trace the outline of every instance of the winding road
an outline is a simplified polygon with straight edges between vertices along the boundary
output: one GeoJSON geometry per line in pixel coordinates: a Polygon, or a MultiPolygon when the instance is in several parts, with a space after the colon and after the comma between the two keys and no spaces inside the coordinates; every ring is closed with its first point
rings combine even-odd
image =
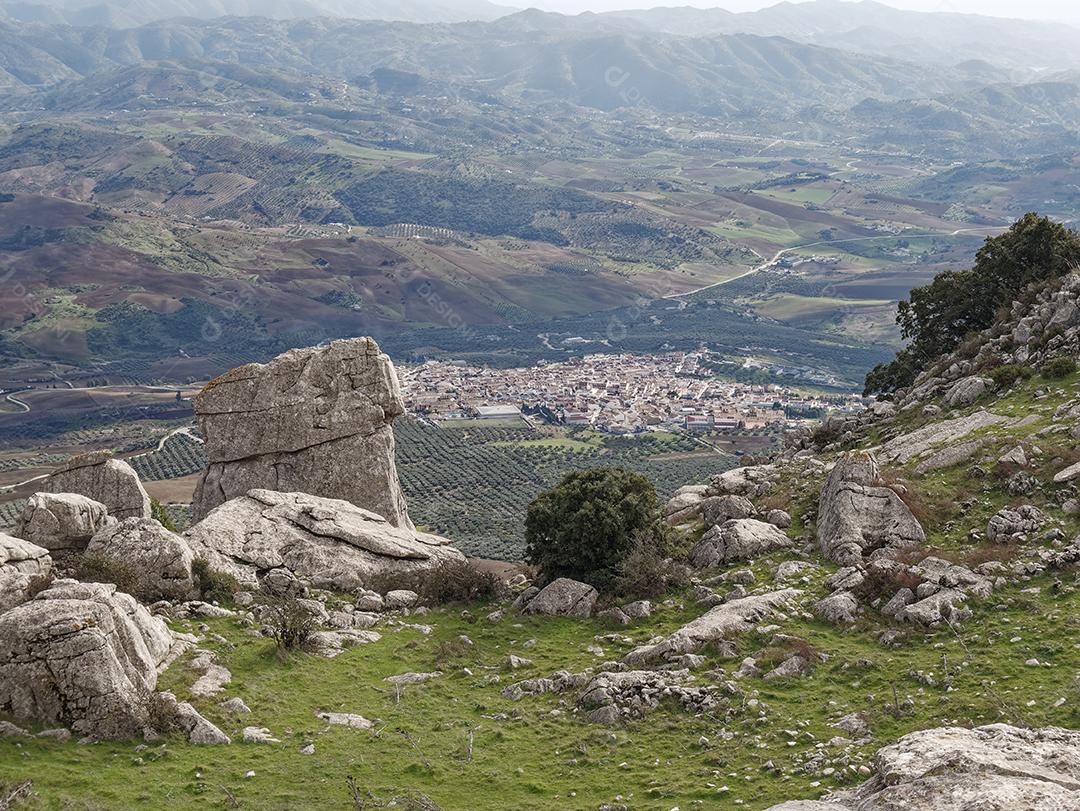
{"type": "Polygon", "coordinates": [[[24,412],[30,412],[31,408],[30,405],[23,401],[18,399],[12,393],[5,396],[5,400],[17,406],[21,407],[24,412]]]}
{"type": "Polygon", "coordinates": [[[825,245],[832,246],[856,242],[949,236],[951,237],[970,232],[991,232],[987,236],[1003,231],[1005,227],[982,226],[982,227],[963,228],[947,233],[906,233],[832,240],[821,240],[781,249],[769,260],[762,263],[739,275],[685,292],[665,295],[663,299],[678,299],[694,295],[701,292],[730,283],[775,266],[786,253],[803,249],[825,245]]]}

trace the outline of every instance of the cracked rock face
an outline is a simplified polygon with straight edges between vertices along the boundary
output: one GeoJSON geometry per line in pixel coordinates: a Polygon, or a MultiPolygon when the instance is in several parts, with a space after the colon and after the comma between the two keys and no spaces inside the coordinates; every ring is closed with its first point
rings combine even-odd
{"type": "Polygon", "coordinates": [[[53,552],[66,553],[83,551],[94,534],[110,524],[110,520],[106,506],[86,496],[75,493],[46,493],[32,494],[19,518],[16,534],[20,537],[53,552]]]}
{"type": "Polygon", "coordinates": [[[775,806],[770,811],[976,811],[1017,811],[1021,809],[1080,809],[1080,732],[1059,728],[1021,729],[1001,723],[972,729],[944,727],[915,732],[878,751],[874,761],[877,774],[856,790],[837,793],[824,801],[794,801],[775,806]]]}
{"type": "Polygon", "coordinates": [[[47,577],[52,572],[52,560],[47,549],[24,540],[0,533],[0,612],[4,612],[28,600],[30,589],[37,578],[47,577]]]}
{"type": "Polygon", "coordinates": [[[751,518],[742,518],[729,520],[708,530],[691,551],[691,563],[697,568],[706,568],[731,562],[749,559],[774,550],[789,547],[792,543],[791,539],[775,525],[751,518]]]}
{"type": "Polygon", "coordinates": [[[41,483],[40,490],[46,493],[78,493],[104,505],[109,515],[117,519],[132,517],[151,517],[151,502],[134,469],[125,461],[113,458],[109,452],[103,451],[75,457],[41,483]]]}
{"type": "Polygon", "coordinates": [[[623,663],[630,667],[634,667],[666,661],[687,653],[692,653],[706,645],[745,632],[764,619],[781,617],[781,609],[803,594],[798,589],[784,589],[778,591],[736,599],[714,607],[703,615],[691,621],[661,641],[636,648],[624,657],[623,663]]]}
{"type": "Polygon", "coordinates": [[[597,590],[590,585],[568,578],[558,578],[546,586],[530,599],[523,609],[524,613],[586,618],[592,615],[598,596],[597,590]]]}
{"type": "Polygon", "coordinates": [[[228,572],[248,587],[257,584],[261,576],[281,567],[317,587],[352,592],[374,582],[382,586],[389,585],[395,576],[405,577],[419,572],[433,570],[448,562],[464,562],[464,555],[442,537],[392,525],[382,517],[344,501],[297,493],[253,490],[218,507],[184,535],[196,557],[205,557],[213,568],[228,572]]]}
{"type": "Polygon", "coordinates": [[[199,521],[218,505],[258,488],[284,492],[301,491],[328,498],[344,500],[382,516],[393,526],[412,528],[395,468],[392,420],[405,411],[393,365],[370,337],[331,342],[328,346],[291,350],[266,363],[241,366],[211,381],[193,400],[210,462],[201,478],[193,500],[193,517],[199,521]]]}
{"type": "Polygon", "coordinates": [[[87,555],[97,555],[118,561],[130,567],[136,575],[139,587],[137,591],[140,598],[149,602],[160,600],[186,600],[196,595],[192,571],[193,553],[184,539],[168,530],[154,519],[130,518],[106,527],[93,536],[86,549],[87,555]]]}
{"type": "Polygon", "coordinates": [[[16,722],[67,726],[79,734],[101,739],[129,738],[148,726],[149,708],[159,670],[175,656],[174,638],[163,621],[153,616],[130,596],[116,591],[114,586],[61,580],[29,601],[0,615],[0,713],[10,715],[16,722]]]}
{"type": "Polygon", "coordinates": [[[859,565],[864,557],[880,549],[891,549],[920,545],[926,540],[922,527],[896,492],[882,485],[876,461],[869,453],[860,452],[843,455],[829,474],[819,500],[817,531],[819,544],[826,557],[843,566],[859,565]]]}

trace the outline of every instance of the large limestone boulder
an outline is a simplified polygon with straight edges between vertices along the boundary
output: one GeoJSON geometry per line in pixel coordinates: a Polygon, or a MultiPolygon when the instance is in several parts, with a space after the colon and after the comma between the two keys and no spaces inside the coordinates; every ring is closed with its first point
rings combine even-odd
{"type": "Polygon", "coordinates": [[[445,538],[394,525],[378,515],[344,501],[297,493],[284,493],[258,489],[222,504],[184,534],[195,557],[205,557],[212,567],[231,573],[243,584],[256,585],[258,574],[282,567],[318,587],[352,591],[374,584],[391,589],[395,579],[438,568],[448,562],[464,562],[464,555],[445,538]]]}
{"type": "Polygon", "coordinates": [[[708,644],[732,638],[749,630],[766,618],[779,618],[785,606],[794,602],[803,593],[799,590],[790,588],[758,595],[752,595],[715,606],[703,615],[691,621],[660,641],[638,647],[624,657],[623,663],[632,668],[669,661],[688,653],[693,653],[708,644]]]}
{"type": "Polygon", "coordinates": [[[74,493],[44,493],[33,494],[28,500],[19,518],[15,532],[20,537],[55,553],[64,554],[83,551],[90,540],[96,533],[111,523],[106,506],[86,496],[74,493]]]}
{"type": "Polygon", "coordinates": [[[772,807],[769,811],[977,811],[1018,811],[1022,809],[1080,809],[1080,732],[1054,727],[1022,729],[1000,723],[972,729],[945,727],[913,732],[879,751],[875,758],[876,774],[859,788],[839,793],[823,801],[792,801],[772,807]]]}
{"type": "Polygon", "coordinates": [[[906,464],[910,460],[928,453],[937,448],[954,443],[981,429],[1010,422],[1010,418],[999,415],[981,409],[971,414],[944,421],[933,422],[909,433],[898,436],[889,441],[875,451],[876,457],[884,463],[906,464]]]}
{"type": "Polygon", "coordinates": [[[111,517],[119,519],[131,517],[151,517],[151,502],[134,469],[125,461],[113,458],[109,451],[100,451],[73,458],[40,483],[40,491],[48,493],[78,493],[103,504],[111,517]]]}
{"type": "Polygon", "coordinates": [[[753,558],[774,550],[790,546],[793,542],[782,530],[772,524],[751,518],[730,519],[706,531],[691,551],[690,560],[695,568],[707,568],[731,562],[753,558]]]}
{"type": "Polygon", "coordinates": [[[96,738],[126,738],[137,734],[149,725],[150,705],[158,673],[176,653],[175,640],[163,621],[151,615],[130,596],[116,591],[114,586],[61,580],[29,601],[0,615],[0,714],[9,715],[15,722],[70,727],[74,732],[96,738]]]}
{"type": "Polygon", "coordinates": [[[598,597],[597,589],[588,584],[568,578],[558,578],[543,588],[524,605],[523,613],[588,618],[592,613],[598,597]]]}
{"type": "Polygon", "coordinates": [[[708,485],[688,485],[677,490],[666,504],[663,510],[664,520],[669,525],[675,526],[692,523],[702,516],[702,502],[708,489],[708,485]]]}
{"type": "Polygon", "coordinates": [[[779,478],[776,468],[771,465],[759,465],[735,468],[713,477],[710,482],[708,495],[740,495],[752,500],[768,493],[779,478]]]}
{"type": "Polygon", "coordinates": [[[109,525],[94,535],[86,549],[86,554],[104,557],[124,564],[134,572],[138,586],[135,590],[138,597],[146,601],[189,599],[194,596],[195,588],[192,572],[194,556],[188,543],[180,536],[168,530],[154,519],[140,518],[129,518],[117,523],[109,525]]]}
{"type": "Polygon", "coordinates": [[[0,533],[0,614],[28,600],[35,585],[48,578],[52,570],[52,560],[47,549],[24,540],[0,533]]]}
{"type": "Polygon", "coordinates": [[[961,379],[950,387],[945,396],[945,401],[952,407],[957,408],[967,406],[975,402],[992,387],[993,381],[984,377],[970,376],[961,379]]]}
{"type": "Polygon", "coordinates": [[[924,530],[895,491],[883,486],[875,459],[870,453],[854,452],[840,458],[829,475],[819,499],[817,530],[819,544],[826,557],[843,566],[859,565],[864,557],[879,550],[921,545],[925,540],[924,530]]]}
{"type": "Polygon", "coordinates": [[[264,364],[249,364],[235,369],[213,380],[193,399],[210,464],[198,483],[193,503],[193,517],[197,521],[224,502],[255,489],[307,492],[320,497],[344,500],[381,516],[391,525],[412,529],[395,466],[392,420],[405,411],[393,364],[370,337],[331,342],[328,346],[291,350],[264,364]]]}
{"type": "Polygon", "coordinates": [[[732,519],[739,519],[750,518],[757,515],[757,511],[752,502],[744,496],[727,494],[729,495],[712,496],[703,500],[701,506],[703,519],[706,527],[716,526],[732,519]]]}

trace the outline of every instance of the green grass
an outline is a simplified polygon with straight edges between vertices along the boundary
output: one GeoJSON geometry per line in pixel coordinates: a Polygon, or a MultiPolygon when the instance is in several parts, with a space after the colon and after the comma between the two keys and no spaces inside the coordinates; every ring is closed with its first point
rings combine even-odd
{"type": "Polygon", "coordinates": [[[787,202],[800,203],[810,203],[823,206],[835,193],[835,189],[804,185],[795,187],[775,187],[755,192],[769,197],[787,202]]]}
{"type": "MultiPolygon", "coordinates": [[[[874,740],[852,749],[852,765],[869,764],[873,750],[911,730],[947,723],[974,724],[1001,721],[1079,726],[1078,693],[1072,679],[1080,663],[1070,624],[1080,612],[1080,597],[1072,587],[1055,594],[1050,577],[1023,584],[1039,593],[1002,592],[980,607],[957,639],[949,629],[926,635],[910,630],[899,648],[882,648],[874,639],[875,625],[844,631],[796,618],[782,623],[784,632],[799,635],[831,657],[809,677],[785,682],[741,681],[742,694],[727,699],[721,709],[700,718],[664,706],[646,719],[611,728],[588,725],[574,717],[572,694],[533,697],[514,704],[499,695],[506,683],[563,669],[578,670],[602,661],[584,649],[610,630],[597,622],[513,617],[495,624],[462,620],[460,607],[437,611],[422,620],[436,626],[431,636],[383,628],[384,639],[329,660],[297,655],[283,662],[273,655],[268,640],[252,637],[228,619],[208,623],[229,642],[209,643],[235,675],[222,697],[240,695],[252,709],[252,715],[229,719],[212,700],[196,700],[198,708],[235,738],[243,725],[268,726],[281,744],[197,748],[175,738],[143,747],[137,742],[91,744],[0,739],[0,781],[10,783],[32,776],[38,796],[27,808],[227,808],[225,788],[245,807],[264,809],[351,809],[346,779],[384,799],[422,791],[445,809],[594,809],[603,803],[624,802],[632,809],[668,809],[678,806],[765,808],[786,798],[816,798],[828,789],[857,783],[863,778],[843,768],[828,777],[798,770],[822,742],[841,734],[828,725],[850,711],[867,712],[874,740]],[[322,710],[360,713],[377,721],[375,733],[326,727],[313,714],[322,710]],[[383,678],[396,673],[440,668],[446,676],[396,695],[383,678]],[[501,669],[507,654],[515,651],[535,661],[532,667],[511,673],[501,669]],[[914,708],[897,718],[887,711],[894,684],[901,701],[910,697],[914,708]],[[448,654],[443,646],[466,633],[476,644],[448,654]],[[918,671],[934,674],[932,687],[912,676],[918,671]],[[1032,656],[1052,666],[1035,668],[1023,665],[1032,656]],[[298,752],[309,741],[317,748],[313,757],[298,752]],[[780,778],[764,769],[769,760],[784,773],[780,778]],[[523,651],[520,644],[532,637],[537,646],[523,651]],[[749,706],[751,690],[762,705],[749,706]]],[[[636,642],[669,631],[704,609],[680,603],[627,632],[636,642]]],[[[195,676],[178,662],[161,681],[182,696],[195,676]]],[[[754,633],[738,641],[739,656],[757,652],[768,640],[754,633]]],[[[601,640],[608,658],[620,657],[630,645],[601,640]]],[[[734,669],[740,658],[722,660],[710,653],[709,666],[734,669]]],[[[700,672],[701,684],[721,677],[700,672]]],[[[766,566],[754,566],[761,580],[766,566]]]]}

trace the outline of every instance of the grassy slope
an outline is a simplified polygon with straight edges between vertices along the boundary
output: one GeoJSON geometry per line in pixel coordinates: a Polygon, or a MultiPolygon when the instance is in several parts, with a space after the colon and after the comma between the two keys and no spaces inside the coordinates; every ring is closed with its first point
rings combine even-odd
{"type": "MultiPolygon", "coordinates": [[[[786,683],[743,680],[744,696],[729,699],[725,714],[692,718],[675,709],[662,709],[645,720],[612,729],[579,723],[562,696],[542,696],[514,704],[500,697],[500,687],[516,679],[600,662],[584,648],[608,629],[595,622],[526,618],[468,624],[452,609],[425,619],[437,628],[428,638],[414,631],[388,632],[381,641],[328,660],[299,656],[283,664],[274,657],[266,640],[254,638],[228,620],[210,623],[230,644],[211,643],[235,675],[224,696],[242,695],[253,714],[229,719],[210,700],[195,703],[234,737],[244,725],[267,726],[283,742],[272,746],[236,743],[228,747],[196,748],[176,738],[142,747],[135,742],[95,744],[0,741],[0,782],[32,777],[39,796],[28,808],[229,808],[223,785],[246,807],[264,809],[351,808],[345,778],[383,798],[422,791],[446,809],[590,809],[621,796],[631,809],[662,809],[690,805],[761,808],[788,797],[816,797],[828,788],[861,780],[848,769],[824,778],[797,772],[796,767],[838,732],[827,725],[850,711],[868,711],[874,740],[852,748],[850,764],[868,763],[875,748],[909,731],[938,724],[1004,721],[1080,726],[1074,677],[1080,661],[1071,626],[1080,608],[1080,595],[1056,594],[1046,578],[1024,585],[1042,589],[1034,595],[1013,588],[984,605],[961,632],[971,657],[948,629],[926,636],[912,631],[900,647],[887,650],[874,641],[874,626],[843,632],[813,621],[785,621],[784,631],[799,634],[832,657],[810,677],[786,683]],[[326,727],[312,715],[318,710],[356,712],[379,721],[374,733],[326,727]],[[383,676],[437,667],[448,673],[443,679],[406,689],[399,702],[383,676]],[[534,660],[534,667],[511,674],[500,669],[507,653],[515,651],[534,660]],[[883,708],[892,701],[892,684],[915,708],[897,720],[883,708]],[[465,632],[476,644],[459,654],[447,653],[447,645],[465,632]],[[934,686],[925,685],[912,673],[933,673],[934,686]],[[1052,667],[1026,667],[1023,661],[1034,656],[1052,667]],[[298,753],[308,741],[317,745],[313,757],[298,753]],[[539,641],[530,651],[519,650],[529,637],[539,641]],[[473,760],[466,755],[470,730],[473,734],[473,760]],[[783,776],[765,770],[770,760],[783,776]],[[725,742],[723,728],[736,737],[725,742]]],[[[690,605],[672,608],[626,633],[639,641],[672,628],[699,611],[690,605]]],[[[195,676],[178,664],[163,678],[163,686],[183,692],[195,676]]],[[[740,654],[756,651],[763,640],[755,636],[740,640],[740,654]]],[[[610,657],[629,646],[601,642],[610,657]]],[[[710,665],[734,666],[711,657],[710,665]]]]}

